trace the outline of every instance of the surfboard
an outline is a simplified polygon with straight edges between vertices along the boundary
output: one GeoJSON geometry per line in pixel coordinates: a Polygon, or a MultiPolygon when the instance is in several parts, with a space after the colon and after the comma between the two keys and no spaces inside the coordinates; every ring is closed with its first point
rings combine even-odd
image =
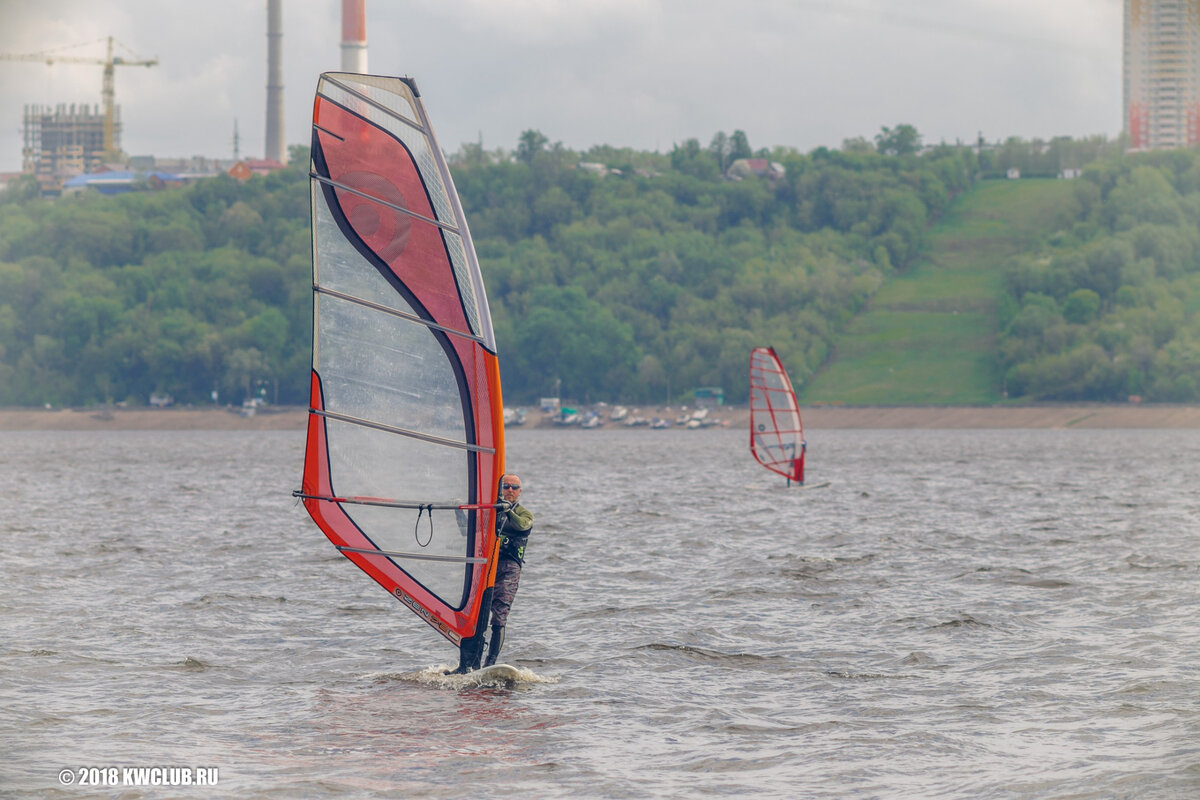
{"type": "Polygon", "coordinates": [[[794,483],[787,485],[772,484],[769,486],[765,486],[761,483],[744,485],[742,488],[747,491],[757,491],[768,490],[772,491],[776,489],[790,491],[827,488],[831,485],[831,481],[821,481],[823,482],[798,484],[794,483]]]}
{"type": "Polygon", "coordinates": [[[482,683],[495,683],[500,682],[511,683],[521,680],[521,671],[516,667],[505,664],[496,664],[470,672],[464,677],[482,683]]]}

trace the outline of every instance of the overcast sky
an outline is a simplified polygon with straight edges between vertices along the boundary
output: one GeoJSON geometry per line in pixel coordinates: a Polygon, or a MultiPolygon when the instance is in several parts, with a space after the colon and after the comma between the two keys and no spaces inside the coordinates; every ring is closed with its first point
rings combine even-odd
{"type": "MultiPolygon", "coordinates": [[[[577,151],[600,143],[666,152],[693,136],[706,145],[717,131],[745,130],[752,147],[788,146],[805,152],[902,123],[914,124],[927,143],[985,138],[1118,135],[1121,128],[1122,0],[654,0],[366,0],[370,72],[416,77],[443,148],[451,152],[482,137],[484,147],[514,149],[521,131],[535,129],[577,151]]],[[[266,0],[0,0],[0,54],[58,51],[65,56],[102,58],[105,36],[114,36],[124,57],[159,58],[159,66],[116,68],[116,98],[124,127],[122,146],[130,155],[232,157],[235,121],[244,158],[264,153],[266,77],[266,0]]],[[[287,143],[307,143],[313,92],[319,72],[340,68],[340,0],[283,0],[283,55],[287,143]]],[[[0,172],[20,170],[22,110],[25,104],[101,103],[101,66],[0,60],[0,172]]]]}

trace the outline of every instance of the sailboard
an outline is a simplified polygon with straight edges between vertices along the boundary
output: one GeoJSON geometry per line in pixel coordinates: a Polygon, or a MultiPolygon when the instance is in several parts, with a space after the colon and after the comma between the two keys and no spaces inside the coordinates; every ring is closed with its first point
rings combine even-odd
{"type": "Polygon", "coordinates": [[[513,683],[522,680],[522,673],[518,668],[507,664],[497,664],[467,673],[466,677],[470,680],[480,684],[489,683],[513,683]]]}
{"type": "Polygon", "coordinates": [[[750,403],[750,450],[756,460],[766,468],[787,478],[791,482],[803,484],[806,445],[800,413],[794,390],[786,370],[772,347],[757,347],[752,350],[749,365],[750,403]]]}
{"type": "Polygon", "coordinates": [[[416,84],[412,79],[325,72],[318,80],[313,110],[310,181],[313,257],[313,346],[307,439],[300,496],[308,513],[338,551],[435,630],[455,645],[483,633],[497,561],[496,506],[504,461],[503,403],[494,335],[482,277],[460,201],[416,84]]]}

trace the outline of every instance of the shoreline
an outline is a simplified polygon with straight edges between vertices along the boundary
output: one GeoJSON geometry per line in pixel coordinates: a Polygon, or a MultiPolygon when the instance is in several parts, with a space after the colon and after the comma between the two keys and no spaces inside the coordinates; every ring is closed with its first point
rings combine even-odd
{"type": "MultiPolygon", "coordinates": [[[[833,406],[800,406],[805,429],[1200,429],[1200,405],[1058,404],[994,407],[938,406],[857,407],[833,406]]],[[[252,416],[244,416],[240,408],[124,408],[64,409],[0,408],[0,431],[183,430],[304,430],[308,412],[302,407],[271,407],[258,409],[252,416]]],[[[743,405],[713,408],[709,415],[721,421],[721,428],[745,429],[750,413],[743,405]]],[[[554,428],[552,422],[531,410],[529,422],[521,428],[533,429],[554,428]]],[[[603,431],[626,430],[625,425],[609,422],[595,430],[603,431]]],[[[644,414],[669,416],[679,412],[645,409],[644,414]]]]}

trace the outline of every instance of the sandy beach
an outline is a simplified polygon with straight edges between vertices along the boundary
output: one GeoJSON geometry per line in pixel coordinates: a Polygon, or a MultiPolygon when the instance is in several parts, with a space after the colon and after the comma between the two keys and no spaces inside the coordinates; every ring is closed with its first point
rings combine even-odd
{"type": "MultiPolygon", "coordinates": [[[[996,407],[869,407],[807,406],[800,409],[806,429],[1064,429],[1068,428],[1111,429],[1200,429],[1200,405],[1144,405],[1058,404],[996,407]]],[[[307,411],[296,406],[259,409],[251,416],[244,416],[240,408],[178,408],[48,409],[0,408],[0,431],[41,430],[303,430],[307,411]]],[[[748,422],[748,408],[730,406],[714,409],[709,416],[720,419],[723,427],[743,428],[748,422]]],[[[551,427],[552,422],[531,410],[527,427],[551,427]]],[[[640,411],[643,416],[676,416],[679,411],[669,414],[647,408],[640,411]]],[[[618,423],[609,423],[597,430],[623,429],[618,423]]]]}

